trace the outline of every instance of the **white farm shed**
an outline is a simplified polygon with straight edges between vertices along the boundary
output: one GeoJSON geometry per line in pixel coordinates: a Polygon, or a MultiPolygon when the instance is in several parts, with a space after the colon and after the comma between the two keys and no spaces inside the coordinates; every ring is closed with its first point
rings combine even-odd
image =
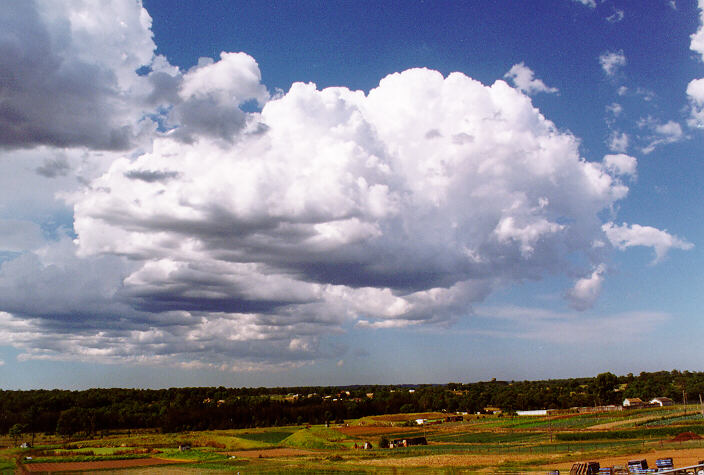
{"type": "Polygon", "coordinates": [[[651,405],[658,405],[662,407],[665,406],[669,406],[673,405],[673,400],[669,398],[665,397],[659,397],[652,399],[650,402],[651,405]]]}
{"type": "Polygon", "coordinates": [[[544,416],[548,415],[548,411],[547,409],[543,409],[541,410],[534,410],[516,411],[517,416],[544,416]]]}

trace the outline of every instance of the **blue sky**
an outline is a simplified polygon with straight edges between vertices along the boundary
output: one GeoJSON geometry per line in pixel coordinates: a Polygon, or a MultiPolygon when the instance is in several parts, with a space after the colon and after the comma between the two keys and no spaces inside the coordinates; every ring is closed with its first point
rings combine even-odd
{"type": "Polygon", "coordinates": [[[672,369],[702,370],[701,269],[703,264],[704,36],[701,1],[558,0],[539,2],[260,2],[118,1],[78,4],[68,1],[2,5],[0,48],[0,118],[0,374],[1,388],[161,387],[206,385],[271,386],[474,381],[492,378],[516,380],[672,369]]]}

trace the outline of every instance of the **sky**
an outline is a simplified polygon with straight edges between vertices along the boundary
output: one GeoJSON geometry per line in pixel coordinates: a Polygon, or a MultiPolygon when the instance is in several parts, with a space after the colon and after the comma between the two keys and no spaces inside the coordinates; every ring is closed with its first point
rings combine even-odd
{"type": "Polygon", "coordinates": [[[0,2],[0,385],[1,389],[211,386],[280,386],[435,383],[560,378],[666,370],[704,371],[702,307],[704,252],[704,0],[546,0],[538,2],[488,1],[305,1],[298,2],[150,0],[0,2]]]}

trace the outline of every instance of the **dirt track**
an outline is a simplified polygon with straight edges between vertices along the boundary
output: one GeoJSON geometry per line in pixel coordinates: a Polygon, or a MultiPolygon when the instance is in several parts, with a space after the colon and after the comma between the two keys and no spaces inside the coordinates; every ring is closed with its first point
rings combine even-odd
{"type": "Polygon", "coordinates": [[[111,469],[133,468],[180,463],[186,463],[190,461],[176,460],[170,460],[154,458],[142,458],[140,459],[112,460],[85,462],[64,462],[40,463],[24,464],[24,469],[29,472],[51,472],[74,471],[87,471],[111,469]]]}
{"type": "Polygon", "coordinates": [[[655,466],[655,460],[661,458],[672,457],[675,467],[680,467],[694,465],[700,460],[704,460],[704,448],[696,448],[694,449],[685,449],[679,450],[665,449],[631,455],[602,458],[598,460],[602,466],[626,465],[628,460],[639,459],[647,459],[649,466],[655,466]]]}
{"type": "MultiPolygon", "coordinates": [[[[589,429],[599,430],[604,429],[610,429],[621,426],[637,423],[658,420],[662,417],[646,416],[646,417],[627,419],[600,424],[594,425],[589,427],[589,429]]],[[[674,414],[674,416],[678,414],[674,414]]]]}
{"type": "MultiPolygon", "coordinates": [[[[494,469],[504,463],[511,462],[530,464],[532,460],[536,461],[548,458],[562,458],[564,454],[533,456],[522,454],[489,455],[485,454],[439,454],[425,456],[390,458],[356,461],[355,463],[374,466],[395,467],[429,467],[433,468],[448,467],[476,467],[477,472],[490,467],[494,469]]],[[[666,449],[656,451],[608,457],[593,458],[589,460],[598,460],[602,467],[618,465],[623,466],[627,465],[628,460],[639,459],[647,459],[650,465],[655,466],[655,460],[659,458],[672,457],[676,467],[683,467],[697,464],[699,460],[704,460],[704,448],[678,450],[666,449]]],[[[546,470],[565,469],[569,470],[571,463],[557,462],[534,467],[537,471],[542,473],[546,470]]]]}

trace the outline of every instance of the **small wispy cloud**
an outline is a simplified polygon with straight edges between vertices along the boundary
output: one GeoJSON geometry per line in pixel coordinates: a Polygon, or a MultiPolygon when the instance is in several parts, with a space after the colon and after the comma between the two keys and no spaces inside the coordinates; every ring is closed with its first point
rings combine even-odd
{"type": "Polygon", "coordinates": [[[602,228],[612,245],[618,249],[623,250],[631,247],[638,246],[652,247],[655,252],[655,258],[652,263],[654,264],[662,261],[670,249],[690,250],[695,246],[691,243],[665,231],[649,226],[643,226],[636,224],[629,225],[625,223],[619,226],[610,222],[603,225],[602,228]]]}
{"type": "Polygon", "coordinates": [[[589,276],[579,279],[572,288],[567,293],[567,298],[572,308],[582,311],[591,308],[600,295],[606,269],[605,264],[599,264],[589,276]]]}
{"type": "Polygon", "coordinates": [[[36,173],[47,178],[54,178],[67,175],[71,168],[66,157],[64,156],[59,156],[52,159],[45,160],[43,164],[35,169],[36,173]]]}
{"type": "Polygon", "coordinates": [[[599,57],[599,61],[601,66],[605,73],[609,76],[614,76],[618,72],[620,68],[624,67],[627,63],[626,58],[622,50],[617,51],[607,52],[602,53],[599,57]]]}
{"type": "Polygon", "coordinates": [[[513,82],[516,87],[527,94],[531,95],[538,92],[553,93],[557,93],[559,89],[547,86],[543,81],[535,77],[534,72],[522,62],[512,66],[512,68],[503,76],[513,82]]]}
{"type": "Polygon", "coordinates": [[[606,20],[611,23],[617,23],[623,20],[624,18],[624,11],[622,10],[614,9],[613,13],[610,16],[606,17],[606,20]]]}
{"type": "Polygon", "coordinates": [[[606,106],[606,111],[613,115],[615,117],[617,117],[621,115],[623,111],[623,106],[618,103],[614,102],[606,106]]]}
{"type": "Polygon", "coordinates": [[[646,138],[649,143],[641,149],[643,153],[648,154],[654,151],[657,146],[664,145],[678,142],[686,138],[680,124],[674,121],[670,121],[662,123],[651,117],[647,117],[638,121],[638,126],[651,132],[646,138]]]}
{"type": "Polygon", "coordinates": [[[478,308],[474,315],[483,319],[490,326],[473,332],[489,336],[525,339],[560,344],[578,344],[586,342],[605,344],[621,341],[623,333],[634,339],[643,338],[651,334],[672,317],[668,313],[649,311],[638,311],[594,316],[571,312],[562,312],[530,307],[508,306],[490,306],[478,308]]]}
{"type": "Polygon", "coordinates": [[[624,132],[613,131],[610,135],[607,141],[607,145],[610,151],[615,152],[619,152],[623,153],[627,151],[629,144],[629,136],[624,132]]]}

